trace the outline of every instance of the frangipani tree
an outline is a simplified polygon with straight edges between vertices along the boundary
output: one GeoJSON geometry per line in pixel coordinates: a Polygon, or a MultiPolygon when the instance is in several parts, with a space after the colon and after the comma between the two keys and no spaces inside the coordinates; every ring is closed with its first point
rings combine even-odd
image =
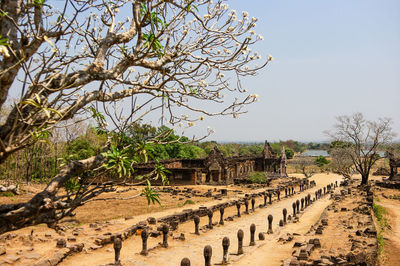
{"type": "MultiPolygon", "coordinates": [[[[99,123],[99,129],[110,136],[120,133],[152,112],[159,112],[162,122],[177,125],[191,126],[198,120],[203,120],[205,116],[226,115],[237,116],[246,111],[243,107],[257,100],[257,94],[249,95],[240,82],[242,76],[254,75],[272,59],[271,55],[263,60],[257,52],[251,51],[251,46],[263,37],[253,32],[257,19],[249,17],[248,12],[238,13],[230,9],[223,1],[195,0],[112,0],[67,0],[62,2],[39,0],[2,0],[0,7],[0,109],[12,97],[17,97],[0,128],[0,163],[13,153],[48,137],[53,128],[75,117],[94,117],[99,123]],[[106,122],[114,124],[109,127],[106,122]]],[[[103,192],[116,183],[111,181],[91,186],[81,184],[77,178],[87,175],[94,177],[123,166],[122,178],[130,174],[129,165],[123,160],[122,147],[112,147],[107,145],[102,154],[83,160],[70,162],[51,180],[46,189],[25,203],[0,206],[0,233],[39,223],[46,223],[51,226],[66,215],[72,215],[73,210],[103,192]],[[69,189],[61,193],[67,184],[69,189]]]]}

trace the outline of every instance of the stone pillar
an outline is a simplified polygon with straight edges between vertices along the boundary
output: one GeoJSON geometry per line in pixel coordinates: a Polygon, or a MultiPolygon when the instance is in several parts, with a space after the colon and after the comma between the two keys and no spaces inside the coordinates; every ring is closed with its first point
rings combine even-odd
{"type": "Polygon", "coordinates": [[[245,208],[245,214],[249,214],[248,207],[249,203],[248,202],[247,196],[244,200],[245,208]]]}
{"type": "Polygon", "coordinates": [[[241,205],[239,201],[238,200],[236,204],[237,210],[237,216],[240,217],[241,217],[240,210],[240,206],[241,208],[240,204],[241,205]]]}
{"type": "Polygon", "coordinates": [[[280,199],[280,190],[278,189],[277,194],[278,202],[280,199]]]}
{"type": "Polygon", "coordinates": [[[115,261],[114,265],[121,265],[120,260],[120,253],[122,246],[122,241],[120,237],[118,236],[117,235],[114,239],[114,245],[115,257],[115,261]]]}
{"type": "Polygon", "coordinates": [[[270,193],[268,194],[269,200],[269,204],[272,204],[272,193],[270,193]]]}
{"type": "Polygon", "coordinates": [[[301,211],[305,210],[304,209],[304,198],[301,198],[301,211]]]}
{"type": "Polygon", "coordinates": [[[264,206],[268,205],[267,204],[267,194],[268,193],[264,192],[264,206]]]}
{"type": "Polygon", "coordinates": [[[243,237],[244,235],[243,230],[239,229],[237,233],[238,241],[238,255],[244,254],[243,253],[243,237]]]}
{"type": "Polygon", "coordinates": [[[301,213],[300,212],[299,205],[300,207],[300,201],[298,200],[296,200],[297,214],[301,213]]]}
{"type": "Polygon", "coordinates": [[[285,187],[285,197],[286,199],[288,195],[287,194],[287,187],[285,187]]]}
{"type": "Polygon", "coordinates": [[[205,245],[203,253],[205,261],[205,266],[211,266],[212,249],[213,248],[209,245],[205,245]]]}
{"type": "Polygon", "coordinates": [[[294,202],[292,203],[293,213],[293,218],[296,217],[296,203],[294,202]]]}
{"type": "Polygon", "coordinates": [[[209,209],[207,213],[209,220],[209,221],[208,225],[209,229],[213,229],[212,219],[213,215],[213,211],[209,209]]]}
{"type": "Polygon", "coordinates": [[[164,224],[162,226],[163,239],[163,243],[162,246],[166,248],[168,247],[168,235],[169,229],[168,225],[164,224]]]}
{"type": "Polygon", "coordinates": [[[255,210],[255,201],[254,196],[251,200],[252,208],[253,213],[255,210]]]}
{"type": "Polygon", "coordinates": [[[195,234],[197,235],[201,234],[199,232],[199,225],[200,219],[198,215],[196,215],[194,216],[195,230],[195,234]]]}
{"type": "Polygon", "coordinates": [[[141,250],[140,254],[146,256],[148,255],[147,245],[148,233],[146,229],[143,229],[141,233],[142,241],[142,252],[141,250]]]}
{"type": "Polygon", "coordinates": [[[181,261],[181,266],[191,266],[191,263],[189,259],[187,258],[183,258],[181,261]]]}
{"type": "Polygon", "coordinates": [[[286,218],[287,214],[287,211],[285,207],[282,212],[283,212],[283,221],[285,225],[287,222],[286,218]]]}
{"type": "Polygon", "coordinates": [[[273,217],[270,213],[270,215],[268,215],[268,230],[267,232],[268,234],[272,234],[273,232],[272,227],[273,217]]]}
{"type": "Polygon", "coordinates": [[[220,219],[219,223],[220,225],[224,225],[223,214],[224,216],[224,207],[221,207],[220,210],[220,219]]]}
{"type": "Polygon", "coordinates": [[[228,237],[224,237],[222,241],[223,251],[223,264],[226,264],[228,261],[228,249],[230,245],[230,241],[228,237]]]}
{"type": "Polygon", "coordinates": [[[255,245],[255,233],[256,227],[254,223],[252,225],[251,223],[250,230],[250,244],[248,245],[253,246],[255,245]]]}

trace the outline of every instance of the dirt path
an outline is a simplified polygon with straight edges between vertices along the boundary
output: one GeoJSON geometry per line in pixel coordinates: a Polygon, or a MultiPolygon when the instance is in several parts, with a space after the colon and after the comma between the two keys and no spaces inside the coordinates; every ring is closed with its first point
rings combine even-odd
{"type": "Polygon", "coordinates": [[[384,237],[385,245],[383,249],[383,260],[382,265],[388,265],[393,266],[400,265],[400,205],[400,201],[393,199],[388,199],[380,197],[379,202],[375,202],[382,206],[388,211],[386,216],[388,220],[388,224],[390,225],[390,229],[386,229],[384,233],[384,237]]]}
{"type": "MultiPolygon", "coordinates": [[[[217,226],[212,230],[198,236],[193,234],[194,228],[193,222],[188,222],[180,225],[174,235],[178,236],[181,232],[185,234],[186,241],[175,240],[169,239],[169,249],[157,247],[161,238],[149,238],[148,245],[151,250],[147,257],[139,255],[141,248],[141,236],[135,236],[123,242],[123,247],[121,251],[121,260],[124,265],[179,265],[182,258],[189,257],[193,265],[204,265],[203,250],[205,245],[211,245],[213,249],[212,263],[216,264],[222,261],[222,238],[228,236],[231,243],[230,252],[237,252],[237,239],[236,234],[238,229],[242,229],[245,233],[244,240],[244,256],[230,256],[229,261],[235,265],[280,265],[281,260],[290,256],[292,244],[282,245],[276,242],[279,236],[288,232],[305,233],[316,221],[323,210],[330,202],[327,198],[318,201],[306,210],[299,223],[291,223],[280,230],[278,223],[282,216],[282,209],[286,208],[290,214],[292,202],[338,179],[337,175],[316,175],[312,178],[317,181],[317,187],[280,201],[266,208],[260,209],[249,215],[245,215],[230,222],[225,222],[225,226],[217,226]],[[274,217],[273,226],[274,234],[266,236],[266,241],[256,241],[256,246],[249,247],[249,228],[251,223],[256,224],[256,234],[267,231],[267,217],[271,213],[274,217]]],[[[100,249],[72,256],[63,261],[60,265],[96,265],[112,263],[114,256],[111,244],[100,249]]],[[[237,212],[234,207],[225,208],[225,217],[232,215],[237,212]]],[[[204,217],[200,219],[200,227],[207,223],[208,218],[204,217]]],[[[256,198],[256,206],[262,203],[262,198],[256,198]]],[[[219,220],[219,214],[215,213],[214,221],[219,220]]]]}

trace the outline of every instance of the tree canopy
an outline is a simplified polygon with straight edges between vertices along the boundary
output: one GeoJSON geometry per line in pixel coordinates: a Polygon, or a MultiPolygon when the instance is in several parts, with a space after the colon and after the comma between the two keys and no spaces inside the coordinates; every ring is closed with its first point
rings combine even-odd
{"type": "MultiPolygon", "coordinates": [[[[51,137],[53,130],[78,117],[96,119],[96,132],[105,136],[108,140],[100,152],[81,154],[68,162],[50,180],[46,188],[27,202],[0,206],[0,233],[43,222],[54,227],[59,219],[73,214],[74,209],[100,194],[110,190],[116,184],[122,184],[131,172],[130,165],[138,159],[146,160],[148,145],[164,143],[169,136],[168,130],[155,135],[150,132],[142,142],[126,138],[129,127],[155,112],[160,118],[160,123],[187,128],[208,116],[223,115],[238,116],[246,111],[245,106],[256,101],[258,96],[242,86],[241,77],[254,75],[272,59],[271,55],[262,57],[250,48],[264,37],[254,32],[257,19],[250,17],[248,13],[230,10],[224,1],[192,0],[165,1],[161,0],[122,0],[108,1],[92,0],[40,1],[2,0],[0,6],[0,110],[5,110],[7,101],[10,107],[0,125],[0,163],[19,151],[51,137]],[[97,176],[114,175],[118,178],[109,182],[97,183],[97,176]],[[64,191],[66,184],[76,184],[77,188],[64,191]]],[[[163,168],[159,165],[155,170],[153,177],[146,177],[143,182],[147,185],[142,193],[151,203],[157,199],[150,187],[150,179],[162,176],[163,168]]],[[[172,145],[170,152],[183,157],[192,151],[187,147],[177,152],[172,145]]],[[[78,139],[75,148],[86,147],[88,143],[78,139]]]]}

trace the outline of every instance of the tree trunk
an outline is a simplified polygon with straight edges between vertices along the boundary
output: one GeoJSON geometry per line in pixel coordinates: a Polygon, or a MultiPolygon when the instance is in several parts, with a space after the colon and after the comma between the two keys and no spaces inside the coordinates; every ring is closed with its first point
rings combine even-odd
{"type": "Polygon", "coordinates": [[[369,176],[368,174],[363,174],[362,177],[361,185],[367,185],[368,184],[368,180],[369,176]]]}

